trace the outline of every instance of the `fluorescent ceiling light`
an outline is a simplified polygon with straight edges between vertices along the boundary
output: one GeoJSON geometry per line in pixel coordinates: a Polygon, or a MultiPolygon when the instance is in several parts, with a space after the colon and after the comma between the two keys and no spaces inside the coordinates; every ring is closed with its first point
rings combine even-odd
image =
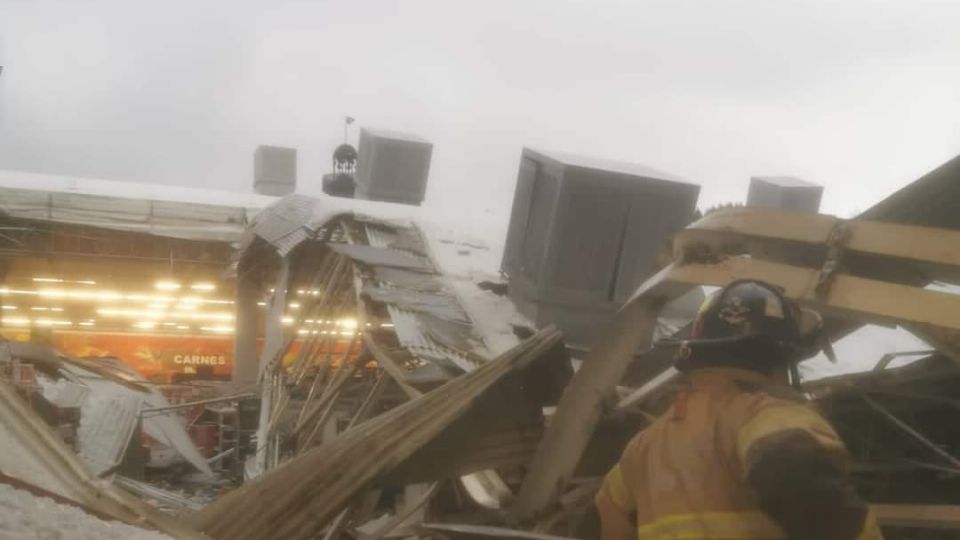
{"type": "Polygon", "coordinates": [[[190,285],[191,290],[199,291],[208,292],[216,290],[216,285],[211,282],[196,282],[190,285]]]}
{"type": "Polygon", "coordinates": [[[155,287],[159,290],[170,291],[178,290],[181,288],[181,284],[177,282],[169,280],[159,280],[155,283],[155,287]]]}

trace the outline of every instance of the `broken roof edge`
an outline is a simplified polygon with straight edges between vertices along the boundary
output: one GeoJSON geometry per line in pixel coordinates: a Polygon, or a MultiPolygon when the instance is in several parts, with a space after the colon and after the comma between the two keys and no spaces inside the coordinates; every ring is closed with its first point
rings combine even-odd
{"type": "Polygon", "coordinates": [[[365,132],[378,137],[407,142],[423,144],[432,146],[432,142],[418,135],[409,132],[405,132],[387,129],[368,127],[361,127],[361,133],[365,132]]]}
{"type": "Polygon", "coordinates": [[[531,154],[535,157],[549,160],[572,167],[592,170],[609,172],[647,179],[686,185],[692,187],[701,188],[694,182],[674,174],[670,173],[642,164],[594,157],[571,153],[539,149],[524,146],[522,150],[522,155],[531,154]]]}
{"type": "Polygon", "coordinates": [[[785,188],[818,188],[822,190],[824,186],[794,176],[784,175],[759,175],[755,176],[751,176],[750,180],[761,182],[785,188]]]}
{"type": "Polygon", "coordinates": [[[0,169],[0,188],[4,188],[65,194],[100,196],[116,199],[144,200],[149,201],[199,204],[222,207],[257,209],[263,208],[276,201],[276,197],[230,190],[216,190],[177,185],[159,184],[69,176],[4,169],[0,169]]]}

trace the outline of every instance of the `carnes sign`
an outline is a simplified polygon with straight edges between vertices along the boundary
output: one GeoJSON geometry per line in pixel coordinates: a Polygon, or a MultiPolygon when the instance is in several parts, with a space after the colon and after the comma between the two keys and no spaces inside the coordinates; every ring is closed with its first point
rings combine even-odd
{"type": "Polygon", "coordinates": [[[215,354],[175,354],[171,355],[173,363],[180,366],[223,366],[227,365],[227,359],[225,355],[215,354]]]}

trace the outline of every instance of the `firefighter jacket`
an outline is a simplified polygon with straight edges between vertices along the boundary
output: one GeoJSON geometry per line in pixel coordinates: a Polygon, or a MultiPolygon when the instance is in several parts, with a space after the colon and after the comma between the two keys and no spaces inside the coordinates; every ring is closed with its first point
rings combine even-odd
{"type": "Polygon", "coordinates": [[[687,389],[680,392],[670,411],[632,439],[618,464],[608,473],[596,501],[602,512],[612,510],[629,519],[638,539],[789,539],[846,540],[883,538],[867,506],[859,497],[845,473],[847,456],[843,443],[828,423],[800,395],[760,374],[736,368],[710,368],[691,371],[687,389]]]}

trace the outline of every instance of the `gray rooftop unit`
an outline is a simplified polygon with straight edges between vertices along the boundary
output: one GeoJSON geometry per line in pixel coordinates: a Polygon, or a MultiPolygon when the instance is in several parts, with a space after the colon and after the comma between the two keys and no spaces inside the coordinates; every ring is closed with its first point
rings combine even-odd
{"type": "Polygon", "coordinates": [[[424,199],[428,178],[433,144],[417,136],[392,131],[361,128],[359,143],[359,159],[356,178],[356,194],[358,198],[419,205],[424,199]]]}
{"type": "Polygon", "coordinates": [[[257,194],[276,196],[284,196],[294,192],[296,187],[297,167],[297,151],[293,148],[261,145],[256,148],[254,158],[254,189],[257,194]]]}
{"type": "Polygon", "coordinates": [[[747,206],[762,207],[813,213],[818,213],[824,187],[796,178],[783,176],[767,176],[763,177],[751,177],[747,200],[747,206]]]}
{"type": "Polygon", "coordinates": [[[657,257],[675,231],[692,221],[700,187],[647,167],[523,149],[504,255],[501,268],[508,275],[510,295],[524,313],[540,326],[554,322],[563,330],[568,341],[588,346],[594,335],[613,315],[619,306],[639,284],[657,270],[657,257]]]}

